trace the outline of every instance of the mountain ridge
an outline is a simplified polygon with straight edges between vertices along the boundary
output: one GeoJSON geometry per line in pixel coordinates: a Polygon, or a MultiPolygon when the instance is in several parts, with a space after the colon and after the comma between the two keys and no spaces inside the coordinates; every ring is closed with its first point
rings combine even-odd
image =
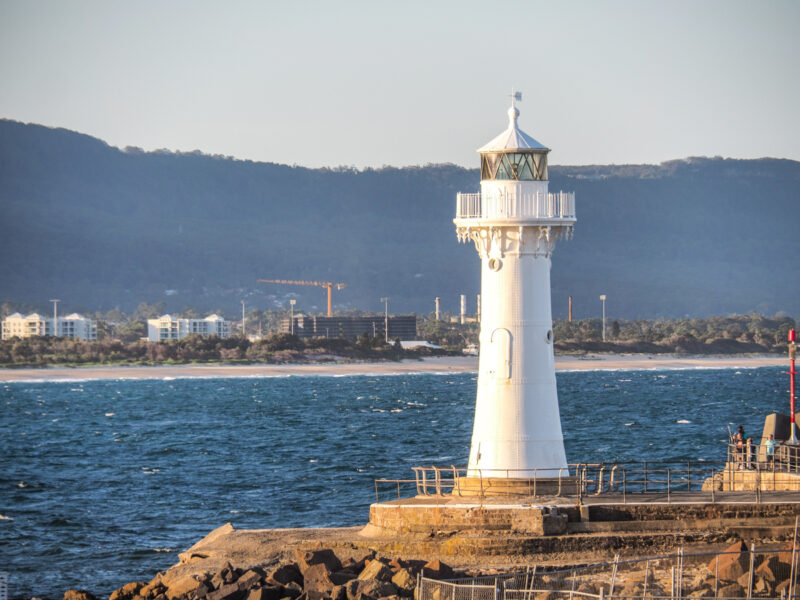
{"type": "MultiPolygon", "coordinates": [[[[479,189],[479,171],[449,164],[357,169],[346,167],[316,169],[189,152],[147,151],[130,147],[120,149],[94,137],[64,129],[0,120],[0,201],[3,215],[0,244],[0,300],[44,303],[55,294],[72,307],[94,310],[165,300],[170,311],[185,307],[232,309],[241,299],[266,309],[284,303],[292,292],[303,310],[323,310],[324,302],[320,289],[256,284],[258,278],[331,280],[349,283],[334,299],[336,307],[380,310],[379,297],[389,296],[391,312],[430,312],[435,296],[442,297],[443,308],[456,313],[459,293],[467,294],[469,311],[474,312],[480,272],[474,249],[457,244],[453,224],[455,194],[479,189]]],[[[550,166],[550,191],[575,191],[578,221],[573,241],[559,243],[552,260],[553,317],[565,317],[567,295],[574,295],[577,316],[596,316],[601,292],[608,295],[609,315],[626,318],[692,316],[756,311],[800,315],[800,283],[792,280],[800,244],[799,162],[786,159],[740,159],[689,157],[652,165],[550,166]]]]}

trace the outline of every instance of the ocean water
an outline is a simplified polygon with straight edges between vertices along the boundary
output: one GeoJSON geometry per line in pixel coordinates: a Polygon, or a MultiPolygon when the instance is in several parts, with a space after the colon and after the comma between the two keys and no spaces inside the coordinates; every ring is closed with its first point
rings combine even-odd
{"type": "MultiPolygon", "coordinates": [[[[178,561],[177,554],[228,520],[238,528],[349,526],[366,523],[369,504],[375,500],[374,478],[411,478],[410,466],[425,464],[464,465],[469,449],[476,384],[475,374],[420,374],[384,376],[122,380],[22,383],[0,383],[0,570],[9,572],[9,596],[59,599],[67,588],[81,587],[103,596],[127,582],[147,579],[178,561]]],[[[765,413],[788,410],[788,377],[782,368],[753,369],[562,372],[558,377],[562,421],[568,461],[723,460],[728,426],[743,424],[751,434],[760,434],[765,413]]]]}

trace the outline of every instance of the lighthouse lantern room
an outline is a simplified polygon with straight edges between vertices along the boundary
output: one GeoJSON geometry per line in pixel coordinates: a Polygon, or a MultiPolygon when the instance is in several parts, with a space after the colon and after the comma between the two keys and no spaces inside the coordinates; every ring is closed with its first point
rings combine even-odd
{"type": "Polygon", "coordinates": [[[481,260],[481,299],[479,372],[475,416],[468,468],[470,477],[520,479],[561,476],[567,466],[560,419],[554,363],[550,286],[551,256],[558,239],[571,237],[576,219],[573,193],[549,193],[547,157],[550,150],[518,128],[519,111],[514,103],[522,96],[513,92],[507,129],[477,151],[481,158],[480,194],[458,194],[455,223],[459,241],[473,241],[481,260]]]}

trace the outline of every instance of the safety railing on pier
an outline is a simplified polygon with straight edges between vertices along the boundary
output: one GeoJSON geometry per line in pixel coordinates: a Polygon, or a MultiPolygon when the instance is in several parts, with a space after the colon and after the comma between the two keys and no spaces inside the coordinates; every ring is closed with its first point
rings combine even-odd
{"type": "Polygon", "coordinates": [[[682,547],[676,554],[622,559],[617,555],[609,562],[571,567],[532,565],[523,571],[484,577],[437,580],[426,577],[424,571],[419,578],[415,598],[419,600],[539,600],[623,599],[742,598],[786,599],[798,597],[800,548],[791,542],[787,545],[751,543],[740,550],[715,553],[685,553],[682,547]]]}
{"type": "MultiPolygon", "coordinates": [[[[491,470],[452,466],[425,466],[413,467],[414,479],[375,479],[376,502],[380,502],[412,496],[423,497],[466,496],[486,499],[510,497],[535,499],[545,497],[568,497],[575,498],[606,497],[609,501],[625,503],[643,497],[662,502],[685,501],[688,493],[696,500],[715,502],[720,494],[732,498],[728,492],[742,492],[737,500],[761,502],[761,491],[767,490],[766,486],[738,486],[724,485],[731,477],[731,462],[675,462],[615,463],[577,463],[561,468],[491,470]]],[[[756,466],[754,473],[761,473],[765,482],[768,474],[756,466]]]]}
{"type": "Polygon", "coordinates": [[[800,445],[781,443],[776,442],[773,453],[769,454],[766,443],[758,445],[752,444],[743,444],[729,443],[727,449],[727,463],[741,470],[757,470],[784,473],[800,474],[800,445]]]}
{"type": "Polygon", "coordinates": [[[505,190],[499,190],[495,193],[486,195],[479,193],[466,194],[462,193],[457,194],[456,218],[461,219],[483,218],[504,219],[526,218],[545,219],[575,219],[575,194],[566,192],[548,193],[537,192],[521,193],[505,190]]]}

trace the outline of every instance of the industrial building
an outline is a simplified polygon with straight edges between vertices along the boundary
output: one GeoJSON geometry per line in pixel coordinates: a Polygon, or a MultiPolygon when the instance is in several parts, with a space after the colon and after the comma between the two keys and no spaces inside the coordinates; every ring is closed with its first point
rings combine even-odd
{"type": "MultiPolygon", "coordinates": [[[[387,318],[383,316],[353,317],[342,316],[338,317],[295,315],[292,319],[286,318],[281,321],[280,332],[285,333],[293,333],[301,338],[322,337],[341,337],[349,339],[353,339],[365,333],[373,337],[379,334],[383,334],[386,328],[387,318]]],[[[416,339],[416,316],[388,316],[388,340],[400,339],[402,341],[416,339]]]]}
{"type": "Polygon", "coordinates": [[[26,316],[19,313],[15,313],[3,319],[2,328],[2,339],[6,340],[15,337],[23,338],[35,336],[47,336],[66,337],[75,339],[92,340],[97,340],[97,326],[95,321],[84,317],[76,312],[65,317],[47,318],[35,312],[26,316]],[[56,323],[55,330],[52,324],[56,323]]]}
{"type": "Polygon", "coordinates": [[[226,338],[230,336],[230,322],[215,313],[203,319],[176,318],[166,313],[157,319],[147,319],[148,340],[156,342],[181,339],[189,335],[211,336],[215,335],[221,338],[226,338]]]}

